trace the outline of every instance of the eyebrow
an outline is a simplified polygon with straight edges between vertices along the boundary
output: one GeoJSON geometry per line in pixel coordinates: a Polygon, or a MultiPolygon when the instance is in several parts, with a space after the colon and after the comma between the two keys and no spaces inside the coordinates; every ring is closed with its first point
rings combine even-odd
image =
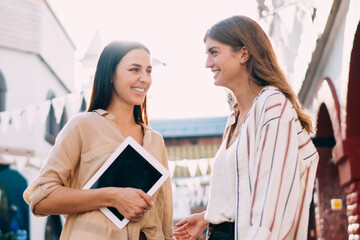
{"type": "MultiPolygon", "coordinates": [[[[130,64],[130,66],[133,66],[141,68],[142,66],[142,65],[134,63],[130,64]]],[[[150,65],[145,68],[151,68],[152,70],[152,66],[150,65]]]]}
{"type": "Polygon", "coordinates": [[[216,48],[218,47],[214,46],[212,47],[211,47],[205,52],[208,53],[215,49],[216,48]]]}

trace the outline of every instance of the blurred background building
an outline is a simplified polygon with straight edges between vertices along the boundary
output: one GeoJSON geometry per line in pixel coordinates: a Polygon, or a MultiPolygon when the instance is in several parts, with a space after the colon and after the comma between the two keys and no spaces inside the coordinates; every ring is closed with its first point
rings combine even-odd
{"type": "MultiPolygon", "coordinates": [[[[310,210],[309,239],[359,239],[360,225],[360,129],[358,122],[360,115],[360,26],[360,1],[350,0],[317,1],[313,0],[257,0],[259,16],[257,20],[270,36],[286,75],[297,93],[301,102],[317,119],[317,133],[312,137],[320,153],[320,159],[314,193],[313,204],[310,210]]],[[[54,142],[55,137],[70,117],[79,112],[86,110],[89,100],[91,81],[80,90],[75,88],[74,69],[74,44],[46,0],[0,0],[0,197],[0,223],[2,234],[13,231],[20,234],[26,234],[28,239],[58,239],[65,218],[57,216],[37,218],[30,214],[27,206],[22,199],[22,192],[30,181],[36,176],[54,142]]],[[[204,210],[207,203],[208,189],[212,160],[221,142],[223,132],[227,118],[225,117],[163,120],[150,119],[151,126],[163,135],[167,149],[174,194],[174,223],[189,214],[204,210]]],[[[89,79],[93,78],[94,68],[99,54],[103,47],[100,37],[96,34],[81,62],[88,72],[89,79]]],[[[154,65],[162,62],[153,59],[154,65]]]]}

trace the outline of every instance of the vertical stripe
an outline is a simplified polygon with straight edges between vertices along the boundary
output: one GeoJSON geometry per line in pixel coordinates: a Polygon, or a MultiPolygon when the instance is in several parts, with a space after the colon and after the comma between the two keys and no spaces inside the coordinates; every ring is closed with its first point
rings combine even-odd
{"type": "Polygon", "coordinates": [[[274,146],[273,151],[271,165],[268,179],[267,186],[265,194],[265,197],[263,205],[262,210],[260,221],[260,227],[262,227],[262,223],[263,219],[264,211],[267,199],[267,197],[269,189],[270,181],[272,174],[273,166],[274,162],[275,152],[276,150],[278,137],[280,125],[280,121],[283,113],[287,104],[287,98],[285,98],[285,101],[284,106],[281,113],[278,123],[277,130],[274,142],[274,146]]]}
{"type": "MultiPolygon", "coordinates": [[[[255,129],[256,124],[257,120],[256,122],[257,118],[257,111],[256,113],[257,104],[255,104],[254,109],[254,131],[256,128],[255,129]]],[[[256,132],[255,133],[256,135],[256,132]]]]}
{"type": "Polygon", "coordinates": [[[247,127],[247,158],[249,161],[250,157],[250,148],[249,133],[249,127],[247,127]]]}
{"type": "Polygon", "coordinates": [[[255,180],[254,187],[254,191],[252,203],[250,211],[250,224],[252,227],[252,211],[256,197],[256,192],[258,180],[259,173],[260,171],[261,163],[263,155],[263,153],[267,137],[268,129],[269,129],[269,125],[267,125],[265,134],[263,144],[259,161],[258,165],[257,174],[255,180]]]}
{"type": "Polygon", "coordinates": [[[248,164],[248,179],[250,191],[250,196],[252,193],[251,181],[250,168],[250,162],[249,164],[250,158],[250,147],[249,132],[249,125],[247,128],[247,146],[248,154],[247,158],[248,164]]]}
{"type": "Polygon", "coordinates": [[[272,223],[270,227],[270,232],[272,231],[274,223],[276,218],[277,210],[280,194],[283,181],[283,175],[286,163],[289,147],[290,143],[291,131],[291,127],[292,125],[290,121],[289,123],[289,130],[288,135],[287,144],[285,152],[281,174],[280,181],[277,198],[275,206],[275,209],[273,218],[272,223]]]}
{"type": "Polygon", "coordinates": [[[303,194],[301,202],[301,207],[299,209],[299,215],[297,225],[295,232],[295,240],[296,238],[297,234],[301,219],[302,211],[303,213],[304,202],[306,194],[307,185],[308,181],[310,168],[309,169],[308,167],[307,172],[304,188],[303,194]]]}
{"type": "Polygon", "coordinates": [[[286,97],[285,100],[284,106],[280,115],[280,118],[283,114],[288,101],[286,97]]]}
{"type": "Polygon", "coordinates": [[[298,208],[298,204],[297,202],[295,214],[290,228],[289,230],[282,240],[285,240],[290,233],[294,226],[297,213],[299,209],[298,208]]]}
{"type": "MultiPolygon", "coordinates": [[[[286,212],[290,197],[291,194],[293,189],[295,177],[296,177],[298,168],[299,160],[299,156],[297,156],[297,160],[295,166],[294,172],[291,184],[289,192],[285,205],[283,213],[282,220],[280,227],[281,230],[282,225],[284,222],[284,217],[286,212]]],[[[295,209],[299,208],[298,207],[298,202],[296,203],[296,207],[295,209]]],[[[293,219],[292,226],[293,224],[295,219],[296,213],[293,219]]],[[[291,226],[290,230],[292,228],[291,226]]]]}
{"type": "Polygon", "coordinates": [[[236,211],[235,228],[235,240],[238,240],[238,227],[239,207],[239,198],[240,194],[239,187],[240,189],[239,172],[239,164],[238,151],[240,140],[241,134],[241,130],[238,137],[239,138],[238,141],[236,148],[236,153],[235,151],[236,159],[236,166],[237,172],[236,176],[237,184],[237,201],[236,211]]]}

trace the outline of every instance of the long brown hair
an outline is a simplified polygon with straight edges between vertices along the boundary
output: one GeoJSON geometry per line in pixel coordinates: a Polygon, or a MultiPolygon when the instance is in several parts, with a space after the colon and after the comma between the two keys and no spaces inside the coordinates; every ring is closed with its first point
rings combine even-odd
{"type": "Polygon", "coordinates": [[[204,38],[204,42],[208,38],[210,38],[232,47],[233,51],[238,51],[245,45],[251,55],[247,63],[247,69],[249,73],[250,79],[260,86],[265,86],[269,85],[277,87],[288,99],[292,104],[298,115],[301,125],[309,133],[313,132],[312,118],[300,104],[296,95],[292,89],[279,65],[271,43],[265,32],[262,29],[255,21],[245,16],[234,16],[223,20],[212,26],[207,32],[204,38]]]}
{"type": "MultiPolygon", "coordinates": [[[[109,106],[112,95],[113,87],[111,81],[115,72],[116,67],[124,56],[130,51],[134,49],[143,49],[150,54],[149,49],[142,44],[137,42],[129,41],[113,41],[105,47],[101,54],[97,64],[97,67],[95,75],[90,103],[87,111],[90,112],[97,109],[105,109],[109,106]]],[[[135,119],[135,123],[143,123],[147,125],[149,124],[148,120],[147,111],[147,97],[141,105],[134,106],[133,114],[135,119]]]]}

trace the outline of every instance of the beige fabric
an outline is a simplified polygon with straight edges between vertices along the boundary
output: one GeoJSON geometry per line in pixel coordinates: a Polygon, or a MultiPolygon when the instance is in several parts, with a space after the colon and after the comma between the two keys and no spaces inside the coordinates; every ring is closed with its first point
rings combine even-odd
{"type": "MultiPolygon", "coordinates": [[[[46,162],[40,171],[39,175],[29,186],[24,193],[24,198],[32,210],[37,203],[48,195],[59,186],[64,186],[81,189],[125,138],[116,126],[115,117],[104,110],[99,109],[93,112],[79,113],[70,120],[59,134],[46,162]]],[[[144,216],[138,223],[131,222],[121,230],[119,229],[99,210],[75,214],[70,214],[66,216],[66,222],[60,239],[75,239],[79,240],[84,239],[122,239],[139,240],[140,230],[144,232],[148,240],[172,239],[172,215],[173,209],[171,185],[170,178],[164,184],[152,197],[154,205],[144,216]]],[[[143,125],[144,132],[143,147],[168,169],[168,165],[166,150],[163,139],[160,135],[148,126],[143,125]]]]}

